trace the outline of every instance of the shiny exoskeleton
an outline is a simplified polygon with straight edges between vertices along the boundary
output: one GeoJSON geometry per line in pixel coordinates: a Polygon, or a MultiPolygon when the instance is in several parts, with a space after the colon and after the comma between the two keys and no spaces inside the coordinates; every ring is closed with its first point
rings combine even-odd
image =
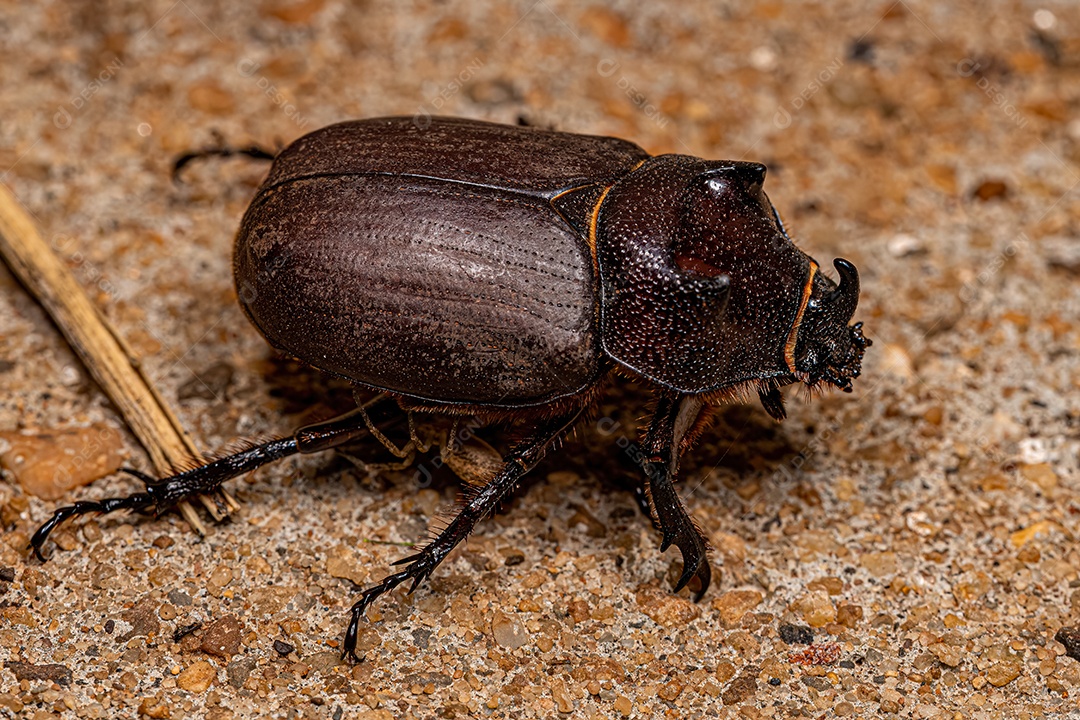
{"type": "Polygon", "coordinates": [[[839,285],[792,243],[763,189],[765,167],[757,163],[707,160],[681,155],[650,156],[638,146],[622,140],[448,118],[386,118],[343,123],[312,132],[281,152],[245,215],[236,241],[235,270],[239,298],[249,318],[274,347],[397,401],[373,403],[347,415],[158,481],[147,477],[144,493],[60,508],[31,541],[38,554],[51,529],[71,515],[124,508],[160,510],[196,493],[216,492],[223,481],[283,456],[327,450],[370,434],[402,409],[448,415],[474,415],[490,423],[513,420],[528,430],[435,540],[401,563],[406,567],[364,592],[353,608],[343,653],[354,658],[359,619],[375,598],[408,580],[415,589],[524,476],[593,406],[613,369],[640,378],[655,387],[656,407],[643,437],[643,477],[639,498],[663,535],[662,547],[679,546],[685,565],[676,590],[697,578],[699,599],[711,581],[705,541],[685,511],[674,488],[680,458],[697,438],[710,408],[753,391],[777,420],[785,417],[781,387],[794,382],[850,388],[869,342],[851,321],[859,296],[859,275],[851,262],[835,259],[839,285]]]}

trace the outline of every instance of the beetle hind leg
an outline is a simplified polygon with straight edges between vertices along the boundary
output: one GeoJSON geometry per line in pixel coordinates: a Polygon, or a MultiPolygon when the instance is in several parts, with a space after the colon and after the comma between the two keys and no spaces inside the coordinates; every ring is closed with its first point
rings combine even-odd
{"type": "Polygon", "coordinates": [[[498,505],[517,485],[523,476],[542,459],[552,445],[568,432],[584,411],[582,406],[566,414],[544,422],[527,437],[515,446],[505,459],[499,472],[486,484],[473,492],[450,523],[427,545],[418,553],[396,561],[394,565],[405,565],[404,569],[388,576],[372,587],[365,590],[350,610],[350,620],[344,640],[342,658],[359,662],[356,649],[360,620],[371,605],[381,596],[407,581],[411,581],[410,594],[426,580],[451,551],[472,532],[476,524],[493,512],[498,505]]]}
{"type": "Polygon", "coordinates": [[[367,435],[372,412],[379,421],[390,422],[401,413],[388,396],[380,396],[353,411],[333,419],[299,428],[292,436],[272,440],[182,471],[160,480],[133,469],[123,469],[126,473],[135,476],[146,485],[144,491],[124,497],[107,498],[99,501],[82,501],[57,509],[50,518],[36,530],[29,543],[38,559],[45,561],[42,549],[52,531],[68,518],[91,513],[108,513],[123,509],[161,512],[192,496],[217,494],[225,481],[252,471],[265,464],[297,453],[306,454],[332,449],[367,435]]]}
{"type": "Polygon", "coordinates": [[[277,439],[181,472],[160,480],[133,469],[124,468],[123,472],[136,477],[146,485],[144,491],[121,497],[108,498],[98,501],[82,501],[57,509],[50,518],[36,530],[30,541],[30,546],[41,561],[46,560],[41,550],[52,531],[68,518],[91,513],[109,513],[126,509],[138,511],[163,511],[195,495],[212,495],[219,492],[224,481],[250,471],[269,462],[301,451],[296,437],[277,439]]]}

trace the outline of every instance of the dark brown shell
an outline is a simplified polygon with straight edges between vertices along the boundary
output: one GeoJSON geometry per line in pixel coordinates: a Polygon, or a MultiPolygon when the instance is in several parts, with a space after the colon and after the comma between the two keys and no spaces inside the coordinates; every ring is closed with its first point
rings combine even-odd
{"type": "Polygon", "coordinates": [[[254,324],[275,346],[315,366],[364,384],[433,403],[516,406],[544,404],[591,388],[605,369],[597,332],[597,288],[592,255],[585,238],[553,210],[549,199],[579,186],[615,181],[648,156],[639,147],[625,141],[450,119],[435,119],[423,131],[405,117],[338,124],[305,136],[281,153],[245,216],[236,242],[235,269],[240,301],[254,324]]]}
{"type": "Polygon", "coordinates": [[[235,269],[240,299],[250,318],[273,345],[315,366],[363,384],[429,403],[513,407],[543,405],[590,390],[614,361],[653,382],[686,393],[706,393],[749,381],[792,376],[785,352],[805,301],[812,260],[790,242],[762,189],[765,167],[752,163],[707,161],[680,155],[651,156],[627,141],[448,118],[386,118],[338,124],[309,134],[282,151],[246,214],[237,239],[235,269]]]}

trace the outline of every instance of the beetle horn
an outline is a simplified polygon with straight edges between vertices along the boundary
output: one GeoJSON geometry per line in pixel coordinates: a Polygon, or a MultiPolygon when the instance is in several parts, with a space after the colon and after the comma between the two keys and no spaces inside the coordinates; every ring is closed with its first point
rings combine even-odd
{"type": "Polygon", "coordinates": [[[845,322],[853,316],[857,306],[860,290],[859,274],[856,267],[846,259],[836,258],[833,264],[840,276],[840,282],[837,288],[829,295],[825,304],[834,310],[837,316],[844,318],[845,322]]]}

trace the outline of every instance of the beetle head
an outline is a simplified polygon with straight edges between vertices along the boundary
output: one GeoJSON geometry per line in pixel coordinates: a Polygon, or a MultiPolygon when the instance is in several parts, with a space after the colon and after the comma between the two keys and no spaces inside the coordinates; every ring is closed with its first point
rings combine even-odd
{"type": "Polygon", "coordinates": [[[858,373],[866,341],[857,327],[848,328],[858,297],[858,274],[846,260],[838,263],[842,279],[839,286],[816,272],[817,264],[790,240],[777,212],[763,190],[766,168],[758,163],[702,160],[674,154],[651,158],[610,188],[592,219],[600,283],[600,330],[603,351],[624,367],[653,382],[677,392],[711,394],[722,399],[756,387],[771,414],[781,418],[784,406],[778,387],[801,380],[811,386],[825,382],[845,388],[858,373]]]}
{"type": "Polygon", "coordinates": [[[862,334],[862,322],[848,325],[856,309],[859,293],[859,277],[856,267],[845,259],[836,258],[833,263],[840,276],[839,286],[820,273],[815,273],[803,317],[798,327],[793,352],[795,377],[813,388],[823,381],[851,393],[851,379],[860,376],[862,358],[871,341],[862,334]]]}

